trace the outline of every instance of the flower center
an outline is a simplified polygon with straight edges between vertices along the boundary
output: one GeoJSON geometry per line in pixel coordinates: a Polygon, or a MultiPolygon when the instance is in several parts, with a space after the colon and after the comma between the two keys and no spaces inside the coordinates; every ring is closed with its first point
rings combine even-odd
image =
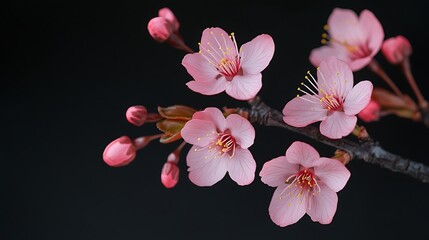
{"type": "Polygon", "coordinates": [[[215,67],[220,74],[226,76],[228,81],[233,79],[231,78],[239,73],[241,65],[240,60],[240,56],[238,52],[237,44],[233,32],[230,36],[226,36],[223,33],[217,34],[210,32],[212,36],[213,42],[199,43],[200,47],[200,51],[199,52],[209,63],[215,67]]]}
{"type": "MultiPolygon", "coordinates": [[[[345,40],[341,41],[331,37],[326,33],[323,33],[321,43],[324,44],[332,43],[333,44],[339,45],[345,48],[349,54],[350,59],[353,60],[367,57],[371,54],[371,50],[369,48],[367,43],[361,44],[355,44],[353,45],[349,43],[345,40]]],[[[326,31],[328,28],[326,24],[325,29],[326,31]]]]}
{"type": "Polygon", "coordinates": [[[220,133],[219,136],[215,145],[219,151],[219,155],[220,153],[222,155],[226,153],[230,155],[230,159],[231,158],[233,157],[235,153],[236,143],[235,139],[231,134],[227,133],[220,133]]]}
{"type": "Polygon", "coordinates": [[[307,209],[311,209],[311,198],[321,191],[321,190],[315,175],[312,169],[304,168],[297,173],[290,176],[285,180],[285,184],[289,185],[284,189],[280,195],[280,198],[291,195],[294,197],[289,199],[288,206],[289,206],[296,201],[298,201],[298,205],[302,203],[304,198],[308,200],[307,203],[307,209]]]}
{"type": "MultiPolygon", "coordinates": [[[[301,99],[314,103],[320,102],[324,108],[333,111],[342,111],[343,109],[342,105],[344,101],[344,97],[341,96],[341,92],[337,90],[337,81],[347,81],[347,79],[341,80],[338,72],[336,73],[338,80],[333,82],[333,84],[328,85],[323,75],[319,70],[319,68],[316,68],[319,72],[322,79],[319,83],[308,70],[307,74],[311,77],[305,76],[305,78],[309,84],[302,82],[301,84],[304,88],[298,87],[297,90],[306,95],[310,95],[310,98],[301,98],[301,99]]],[[[300,97],[299,93],[296,97],[300,97]]]]}

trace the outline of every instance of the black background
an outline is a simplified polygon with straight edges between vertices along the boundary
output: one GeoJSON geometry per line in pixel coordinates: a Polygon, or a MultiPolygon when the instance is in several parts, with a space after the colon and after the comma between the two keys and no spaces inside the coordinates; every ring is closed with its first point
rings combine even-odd
{"type": "MultiPolygon", "coordinates": [[[[296,88],[308,70],[315,71],[307,59],[312,48],[319,47],[323,26],[334,7],[349,8],[359,13],[362,9],[371,9],[384,27],[386,38],[402,34],[411,41],[414,51],[411,60],[415,76],[425,95],[429,97],[427,72],[428,36],[429,23],[427,16],[428,4],[423,1],[289,1],[264,1],[206,1],[186,3],[179,1],[14,1],[1,4],[1,34],[3,63],[1,67],[0,103],[1,109],[0,182],[2,203],[0,209],[0,239],[175,239],[371,239],[391,239],[425,237],[428,231],[429,197],[428,184],[356,159],[347,165],[353,176],[339,194],[338,209],[331,225],[314,224],[307,215],[295,224],[281,229],[269,219],[268,206],[274,189],[262,183],[258,176],[250,186],[240,187],[228,177],[208,189],[194,186],[187,178],[185,158],[189,145],[182,151],[180,181],[174,189],[165,189],[160,181],[160,173],[167,156],[179,143],[165,145],[155,142],[139,152],[135,161],[126,167],[112,169],[103,162],[102,153],[107,143],[122,135],[134,137],[159,133],[152,123],[135,128],[125,120],[125,111],[130,105],[143,104],[153,113],[158,106],[183,104],[202,109],[209,106],[228,107],[247,106],[245,102],[234,100],[224,93],[208,97],[192,92],[184,84],[191,79],[181,64],[184,52],[155,42],[147,32],[146,25],[161,7],[168,6],[174,11],[181,24],[180,31],[190,47],[196,50],[203,30],[207,27],[217,26],[235,33],[239,46],[262,33],[271,34],[277,47],[271,63],[263,72],[263,87],[259,94],[267,104],[280,110],[297,93],[296,88]]],[[[427,149],[428,127],[392,115],[379,122],[364,124],[374,139],[378,140],[384,148],[402,156],[428,164],[427,149]]],[[[256,143],[250,148],[258,164],[257,175],[265,161],[284,154],[287,147],[295,140],[309,142],[324,156],[331,156],[335,149],[313,141],[304,136],[279,129],[256,125],[256,143]]],[[[375,57],[405,93],[412,93],[400,71],[387,63],[380,53],[375,57]]],[[[355,81],[371,79],[375,86],[387,87],[380,79],[366,68],[355,73],[355,81]]]]}

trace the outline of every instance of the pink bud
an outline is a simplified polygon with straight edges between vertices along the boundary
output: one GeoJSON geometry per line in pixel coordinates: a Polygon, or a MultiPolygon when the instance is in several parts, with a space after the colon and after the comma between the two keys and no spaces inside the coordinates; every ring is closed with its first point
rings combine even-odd
{"type": "Polygon", "coordinates": [[[163,42],[169,39],[173,31],[173,29],[172,25],[166,18],[162,17],[155,17],[150,20],[147,26],[149,32],[153,39],[154,39],[158,42],[163,42]]]}
{"type": "Polygon", "coordinates": [[[358,113],[358,117],[362,120],[366,122],[378,121],[380,117],[380,106],[378,102],[372,99],[371,99],[369,103],[363,110],[358,113]]]}
{"type": "Polygon", "coordinates": [[[139,105],[135,105],[137,106],[132,106],[127,109],[126,114],[127,121],[136,126],[140,126],[144,124],[147,118],[147,111],[146,107],[139,105]]]}
{"type": "Polygon", "coordinates": [[[177,33],[179,29],[180,25],[179,22],[174,14],[169,8],[165,7],[163,8],[161,8],[158,12],[158,16],[167,19],[170,23],[172,27],[172,31],[177,33]]]}
{"type": "Polygon", "coordinates": [[[398,36],[390,38],[384,41],[382,47],[382,52],[385,58],[392,64],[398,64],[402,62],[408,57],[410,56],[412,52],[412,48],[410,42],[404,37],[400,35],[398,35],[398,36]]]}
{"type": "Polygon", "coordinates": [[[135,159],[136,153],[136,149],[133,142],[128,136],[122,136],[117,139],[113,141],[108,145],[106,147],[103,153],[103,160],[109,165],[113,167],[119,167],[127,165],[135,159]]]}
{"type": "Polygon", "coordinates": [[[172,188],[176,185],[179,180],[179,169],[176,163],[167,161],[164,165],[162,169],[161,176],[161,181],[163,185],[167,188],[172,188]]]}

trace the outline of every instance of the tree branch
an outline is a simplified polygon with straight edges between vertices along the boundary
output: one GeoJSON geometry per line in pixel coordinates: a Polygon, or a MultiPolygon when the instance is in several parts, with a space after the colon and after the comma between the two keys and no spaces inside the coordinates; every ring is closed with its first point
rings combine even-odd
{"type": "Polygon", "coordinates": [[[271,126],[280,127],[296,133],[302,134],[324,144],[346,151],[354,158],[360,159],[366,162],[380,165],[380,166],[390,170],[408,175],[426,183],[429,182],[429,167],[421,163],[415,162],[384,150],[379,144],[380,143],[371,140],[362,142],[354,142],[347,139],[331,139],[321,135],[319,130],[317,127],[310,125],[306,127],[298,128],[287,125],[283,120],[283,114],[262,102],[259,97],[257,97],[249,102],[251,109],[240,108],[240,111],[247,112],[249,121],[253,123],[258,123],[265,126],[271,126]]]}

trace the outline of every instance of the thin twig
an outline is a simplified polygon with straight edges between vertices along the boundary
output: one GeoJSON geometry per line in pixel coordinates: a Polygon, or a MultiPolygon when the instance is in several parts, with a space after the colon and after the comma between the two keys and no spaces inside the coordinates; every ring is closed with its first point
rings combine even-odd
{"type": "Polygon", "coordinates": [[[429,167],[421,163],[415,162],[384,150],[379,144],[380,143],[371,140],[363,142],[354,142],[347,139],[331,139],[321,135],[319,130],[317,127],[310,125],[306,127],[298,128],[288,125],[284,122],[282,113],[272,108],[261,101],[259,97],[257,97],[249,102],[251,109],[240,108],[240,111],[247,112],[249,121],[253,123],[258,123],[265,126],[272,126],[284,128],[290,131],[302,134],[324,144],[346,151],[354,158],[360,159],[366,162],[380,165],[380,166],[390,170],[408,175],[426,183],[429,182],[429,167]]]}

